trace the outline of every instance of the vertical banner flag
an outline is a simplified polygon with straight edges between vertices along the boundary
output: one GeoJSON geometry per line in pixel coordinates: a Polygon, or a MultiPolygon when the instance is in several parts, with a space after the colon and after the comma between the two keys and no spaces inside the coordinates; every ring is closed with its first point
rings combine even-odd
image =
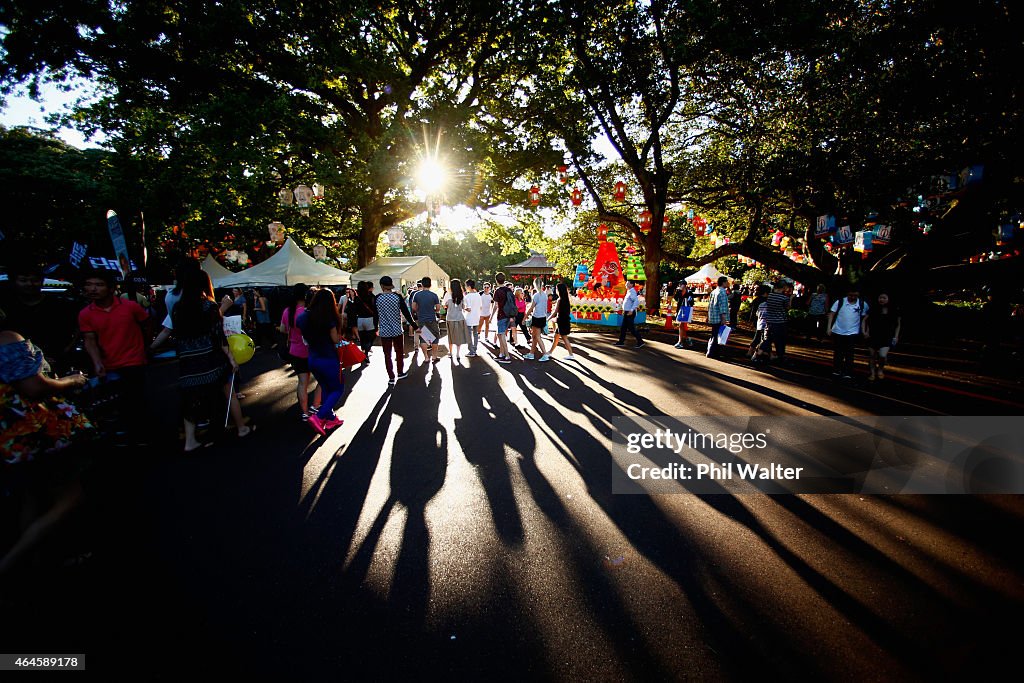
{"type": "Polygon", "coordinates": [[[74,268],[79,269],[81,266],[82,259],[87,255],[87,245],[74,241],[69,257],[69,262],[74,268]]]}
{"type": "Polygon", "coordinates": [[[112,210],[108,210],[107,215],[107,219],[108,231],[112,240],[116,258],[122,278],[125,278],[131,270],[131,262],[129,257],[124,233],[116,213],[112,210]]]}

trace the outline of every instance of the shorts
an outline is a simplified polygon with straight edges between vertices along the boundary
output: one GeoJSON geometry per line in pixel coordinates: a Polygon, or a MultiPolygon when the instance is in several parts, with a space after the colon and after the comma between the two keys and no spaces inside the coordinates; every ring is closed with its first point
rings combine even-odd
{"type": "Polygon", "coordinates": [[[557,331],[560,336],[565,337],[570,335],[571,329],[571,322],[567,321],[563,323],[562,321],[557,321],[557,331]]]}
{"type": "Polygon", "coordinates": [[[293,355],[289,355],[289,362],[294,371],[299,374],[308,374],[310,371],[308,361],[308,357],[300,357],[293,355]]]}
{"type": "Polygon", "coordinates": [[[435,340],[439,340],[441,336],[439,326],[437,321],[429,321],[420,323],[420,329],[424,328],[428,329],[435,338],[435,340]]]}
{"type": "Polygon", "coordinates": [[[499,334],[503,334],[507,332],[510,322],[515,323],[508,318],[498,318],[497,323],[497,330],[499,334]]]}
{"type": "Polygon", "coordinates": [[[535,328],[544,329],[546,326],[546,317],[533,316],[532,318],[530,327],[535,328]]]}

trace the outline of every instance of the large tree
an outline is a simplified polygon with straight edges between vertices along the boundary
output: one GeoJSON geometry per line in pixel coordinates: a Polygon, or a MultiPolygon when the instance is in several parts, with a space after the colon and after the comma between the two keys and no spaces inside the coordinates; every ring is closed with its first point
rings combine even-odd
{"type": "Polygon", "coordinates": [[[161,161],[167,172],[178,174],[189,193],[181,214],[200,223],[191,232],[220,232],[221,216],[256,238],[279,212],[275,207],[277,190],[317,182],[327,187],[326,197],[308,219],[291,213],[284,222],[298,233],[329,241],[349,241],[359,266],[373,258],[382,231],[421,212],[425,205],[415,191],[415,169],[425,157],[441,152],[472,191],[472,179],[487,150],[466,143],[481,138],[466,127],[481,94],[500,73],[501,56],[517,55],[515,29],[527,7],[509,3],[485,4],[462,0],[419,2],[162,2],[142,0],[130,3],[84,1],[53,6],[14,2],[0,15],[6,59],[0,77],[8,85],[42,77],[61,80],[74,74],[91,79],[101,89],[100,101],[75,112],[80,127],[104,130],[115,148],[161,161]]]}

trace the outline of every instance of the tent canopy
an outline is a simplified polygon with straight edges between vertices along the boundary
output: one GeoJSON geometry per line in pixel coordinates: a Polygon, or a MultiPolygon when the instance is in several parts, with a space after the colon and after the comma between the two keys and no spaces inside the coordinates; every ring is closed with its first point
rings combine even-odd
{"type": "Polygon", "coordinates": [[[381,276],[387,275],[392,278],[395,288],[399,289],[403,286],[409,287],[424,277],[430,277],[432,281],[432,288],[441,287],[446,288],[450,279],[449,275],[444,271],[428,256],[410,256],[408,257],[386,257],[376,259],[365,267],[351,274],[351,282],[356,283],[366,280],[371,282],[378,288],[381,276]]]}
{"type": "Polygon", "coordinates": [[[223,266],[211,255],[208,255],[201,264],[201,268],[210,276],[211,280],[215,282],[219,279],[233,275],[234,273],[223,266]]]}
{"type": "Polygon", "coordinates": [[[708,278],[713,282],[717,283],[718,278],[724,276],[713,264],[709,263],[703,266],[695,273],[685,278],[685,281],[692,284],[706,282],[708,278]]]}
{"type": "Polygon", "coordinates": [[[340,270],[319,262],[304,252],[289,238],[277,253],[265,261],[243,271],[218,278],[212,278],[214,286],[218,288],[256,286],[289,286],[297,284],[322,285],[347,285],[350,281],[350,273],[340,270]]]}
{"type": "Polygon", "coordinates": [[[546,256],[537,252],[531,252],[530,257],[519,263],[505,267],[505,272],[509,274],[520,275],[536,275],[541,276],[554,274],[555,270],[554,266],[547,260],[546,256]]]}

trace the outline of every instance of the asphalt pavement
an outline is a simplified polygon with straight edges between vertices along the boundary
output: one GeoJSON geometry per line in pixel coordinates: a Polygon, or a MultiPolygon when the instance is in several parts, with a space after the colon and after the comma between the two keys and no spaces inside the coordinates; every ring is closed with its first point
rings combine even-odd
{"type": "Polygon", "coordinates": [[[257,431],[245,438],[223,433],[211,448],[180,454],[173,362],[150,369],[151,447],[109,450],[89,480],[90,504],[72,533],[87,557],[28,578],[24,597],[5,618],[5,650],[86,652],[89,670],[172,678],[203,673],[295,680],[479,679],[636,680],[796,678],[893,680],[980,677],[1016,662],[1024,582],[1020,542],[1024,528],[1024,500],[1017,496],[695,495],[629,496],[611,493],[611,420],[617,416],[1019,414],[1012,393],[979,392],[962,382],[835,383],[813,350],[795,348],[791,364],[762,371],[749,366],[735,349],[730,362],[709,361],[697,350],[678,350],[658,335],[642,349],[611,347],[611,332],[575,332],[576,359],[498,365],[488,353],[459,363],[412,361],[409,378],[389,388],[379,346],[367,364],[348,371],[343,426],[324,439],[299,420],[294,377],[271,351],[260,351],[242,370],[243,407],[257,431]],[[997,400],[966,399],[957,389],[997,400]]]}

